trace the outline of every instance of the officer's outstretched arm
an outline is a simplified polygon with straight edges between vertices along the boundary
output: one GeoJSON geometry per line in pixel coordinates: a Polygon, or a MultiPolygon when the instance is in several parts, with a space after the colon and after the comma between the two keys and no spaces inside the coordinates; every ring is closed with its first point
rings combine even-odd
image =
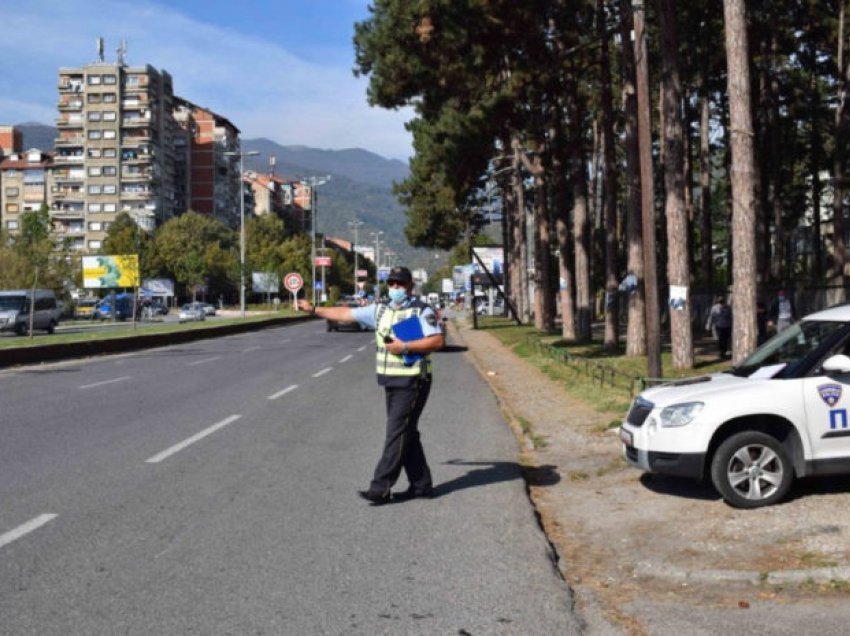
{"type": "Polygon", "coordinates": [[[312,314],[320,318],[325,319],[342,322],[356,322],[353,316],[352,309],[346,306],[326,307],[315,307],[309,301],[302,299],[298,299],[298,310],[312,314]]]}

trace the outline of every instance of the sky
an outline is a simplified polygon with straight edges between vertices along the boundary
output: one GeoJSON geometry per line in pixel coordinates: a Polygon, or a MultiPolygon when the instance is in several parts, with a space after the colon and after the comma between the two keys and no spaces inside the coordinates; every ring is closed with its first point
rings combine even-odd
{"type": "Polygon", "coordinates": [[[226,117],[241,130],[243,138],[267,137],[283,145],[301,145],[324,149],[363,148],[383,156],[404,161],[412,155],[411,137],[403,124],[414,116],[411,110],[392,111],[368,106],[366,99],[367,78],[354,76],[353,24],[369,17],[367,0],[171,0],[167,3],[159,0],[0,0],[0,13],[3,17],[3,36],[0,40],[0,125],[33,122],[54,125],[58,116],[58,69],[79,67],[97,60],[97,37],[104,37],[106,62],[114,62],[122,39],[127,41],[126,63],[131,66],[149,65],[172,74],[175,94],[226,117]]]}

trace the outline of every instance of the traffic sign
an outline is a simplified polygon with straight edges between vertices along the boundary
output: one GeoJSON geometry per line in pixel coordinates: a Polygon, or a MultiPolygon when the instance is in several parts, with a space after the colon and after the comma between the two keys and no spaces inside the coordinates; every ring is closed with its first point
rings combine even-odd
{"type": "Polygon", "coordinates": [[[302,288],[303,284],[303,280],[300,274],[294,272],[286,274],[284,281],[286,289],[295,294],[302,288]]]}
{"type": "Polygon", "coordinates": [[[330,267],[332,263],[331,256],[319,256],[315,258],[315,266],[321,266],[330,267]]]}

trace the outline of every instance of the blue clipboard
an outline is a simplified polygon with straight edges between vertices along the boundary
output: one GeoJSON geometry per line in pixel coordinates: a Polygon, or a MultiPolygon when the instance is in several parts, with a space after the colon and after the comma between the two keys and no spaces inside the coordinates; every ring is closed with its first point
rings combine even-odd
{"type": "MultiPolygon", "coordinates": [[[[424,335],[418,316],[413,316],[392,325],[393,334],[399,339],[405,342],[422,339],[424,335]]],[[[403,358],[405,366],[411,366],[424,357],[422,353],[411,353],[409,354],[404,354],[403,358]]]]}

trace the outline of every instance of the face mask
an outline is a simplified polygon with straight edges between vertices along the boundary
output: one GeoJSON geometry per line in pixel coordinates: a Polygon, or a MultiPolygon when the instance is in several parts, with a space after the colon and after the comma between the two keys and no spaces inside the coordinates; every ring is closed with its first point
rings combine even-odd
{"type": "Polygon", "coordinates": [[[407,295],[406,289],[402,288],[397,288],[393,287],[388,290],[388,294],[390,299],[393,303],[400,304],[406,299],[407,295]]]}

